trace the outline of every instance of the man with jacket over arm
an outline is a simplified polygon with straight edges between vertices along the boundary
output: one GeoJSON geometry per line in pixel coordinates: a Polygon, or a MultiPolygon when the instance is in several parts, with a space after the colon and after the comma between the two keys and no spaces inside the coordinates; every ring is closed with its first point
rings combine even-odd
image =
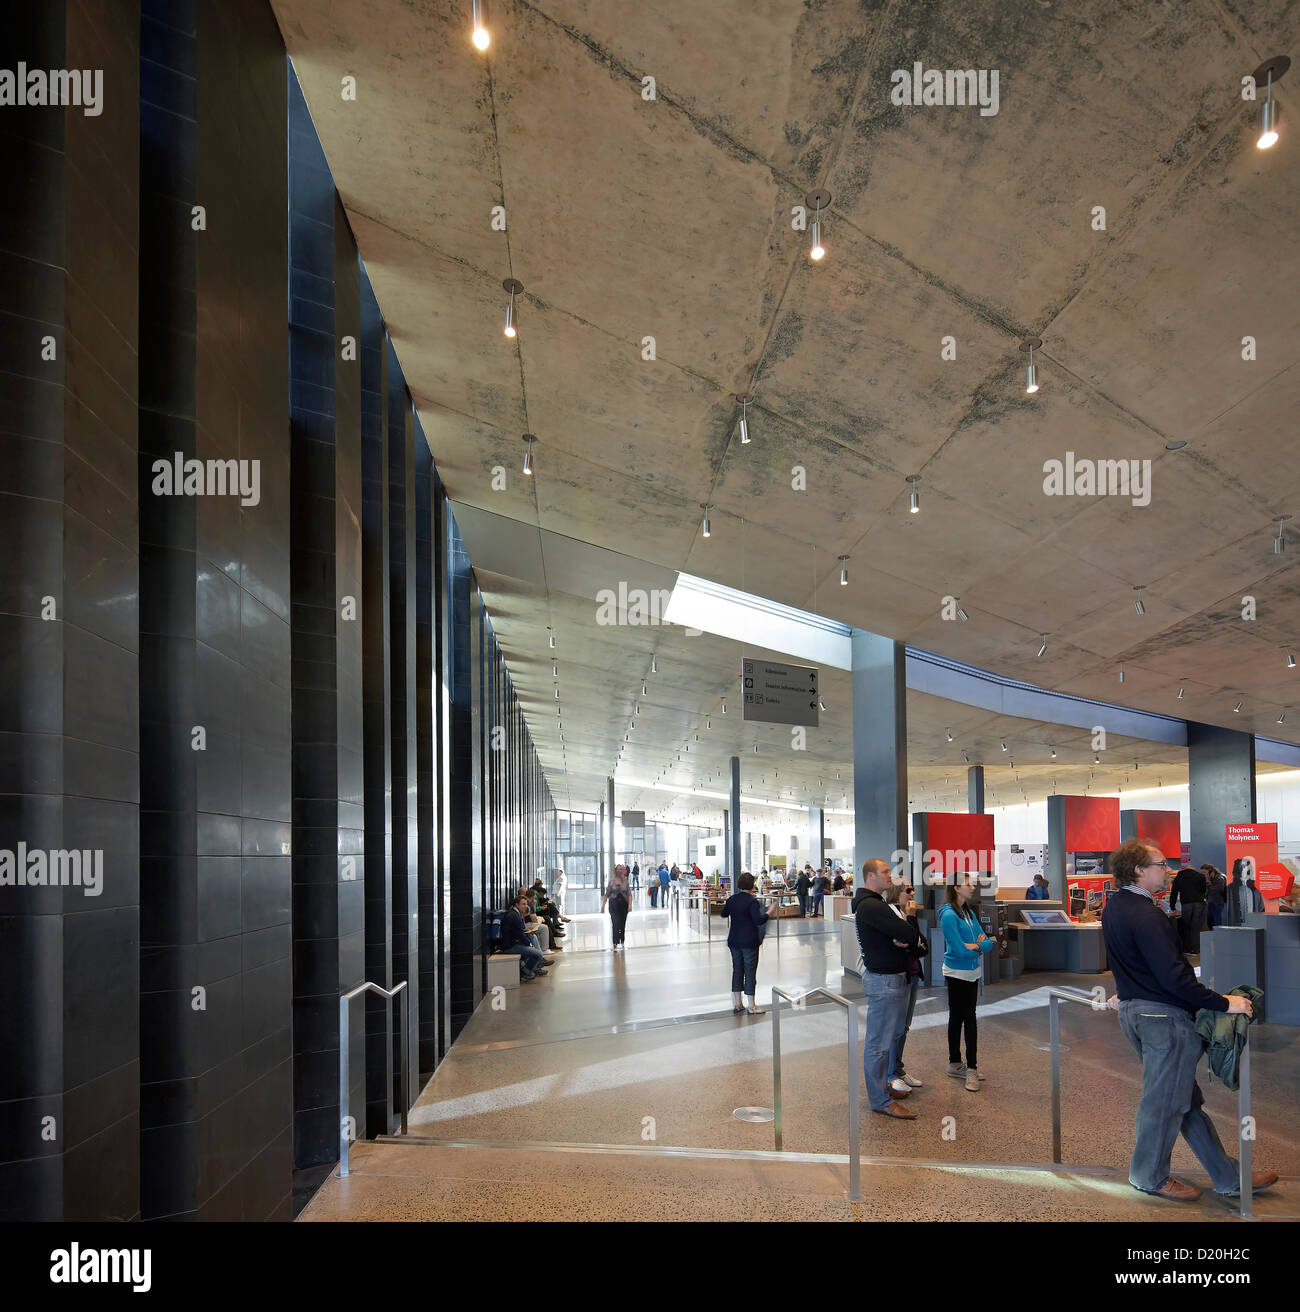
{"type": "MultiPolygon", "coordinates": [[[[1136,1143],[1129,1170],[1129,1182],[1138,1190],[1174,1201],[1195,1201],[1202,1191],[1169,1175],[1172,1148],[1180,1132],[1209,1175],[1215,1192],[1230,1198],[1238,1194],[1238,1166],[1225,1152],[1213,1123],[1203,1109],[1203,1096],[1196,1081],[1196,1068],[1204,1047],[1193,1025],[1197,1010],[1252,1014],[1248,998],[1222,995],[1202,986],[1183,955],[1172,921],[1153,901],[1168,879],[1168,866],[1158,848],[1143,840],[1129,839],[1110,855],[1108,869],[1118,887],[1101,917],[1107,955],[1118,990],[1110,1005],[1118,1007],[1121,1028],[1142,1060],[1143,1082],[1136,1123],[1136,1143]]],[[[1257,1172],[1252,1177],[1252,1191],[1266,1188],[1278,1180],[1275,1172],[1257,1172]]]]}
{"type": "Polygon", "coordinates": [[[871,1111],[898,1119],[916,1119],[916,1113],[902,1108],[891,1100],[905,1098],[910,1093],[892,1089],[890,1078],[896,1063],[899,1037],[908,1004],[910,947],[915,947],[919,937],[916,925],[896,915],[880,896],[891,884],[891,868],[885,860],[874,857],[863,864],[864,888],[855,896],[854,909],[858,939],[863,959],[863,984],[868,1003],[864,1049],[864,1075],[871,1111]]]}

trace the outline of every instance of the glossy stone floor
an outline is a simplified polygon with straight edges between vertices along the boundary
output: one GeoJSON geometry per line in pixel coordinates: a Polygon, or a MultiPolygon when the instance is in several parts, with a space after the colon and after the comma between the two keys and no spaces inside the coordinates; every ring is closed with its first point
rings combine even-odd
{"type": "MultiPolygon", "coordinates": [[[[731,1115],[737,1106],[773,1106],[771,1017],[734,1017],[730,1011],[729,956],[719,940],[561,955],[550,976],[506,994],[504,1011],[484,1001],[409,1117],[413,1144],[360,1145],[355,1178],[329,1181],[305,1218],[354,1211],[420,1215],[462,1202],[472,1216],[501,1203],[496,1192],[475,1187],[490,1171],[475,1155],[499,1150],[442,1147],[427,1141],[452,1139],[524,1144],[611,1145],[632,1153],[539,1154],[539,1172],[562,1171],[575,1193],[550,1195],[567,1215],[583,1215],[584,1178],[598,1174],[611,1202],[654,1162],[669,1206],[684,1179],[699,1197],[735,1198],[732,1214],[804,1192],[823,1199],[829,1215],[845,1215],[842,1166],[778,1163],[779,1179],[762,1163],[645,1155],[665,1148],[772,1151],[773,1124],[748,1124],[731,1115]],[[423,1196],[436,1175],[439,1201],[423,1196]]],[[[1046,987],[1054,982],[1089,987],[1092,977],[1034,975],[986,989],[980,1010],[980,1065],[989,1078],[978,1095],[946,1076],[946,1003],[941,989],[922,990],[908,1047],[908,1070],[927,1082],[908,1102],[921,1118],[906,1124],[871,1115],[863,1105],[860,1145],[865,1158],[930,1162],[926,1188],[946,1216],[963,1215],[965,1188],[1012,1220],[1047,1205],[1117,1216],[1175,1207],[1134,1193],[1124,1182],[1141,1073],[1112,1013],[1063,1005],[1063,1155],[1065,1164],[1106,1169],[1097,1177],[983,1169],[989,1164],[1041,1164],[1050,1161],[1050,1076],[1046,987]]],[[[781,1015],[785,1151],[840,1156],[847,1152],[845,1015],[837,1006],[817,1004],[781,1015]]],[[[1295,1085],[1300,1073],[1300,1030],[1262,1025],[1253,1031],[1256,1164],[1290,1176],[1264,1203],[1276,1214],[1300,1214],[1300,1146],[1294,1129],[1295,1085]]],[[[764,949],[759,971],[759,1004],[766,1005],[771,984],[798,991],[817,986],[841,988],[837,925],[788,921],[764,949]]],[[[1237,1096],[1203,1079],[1208,1105],[1226,1142],[1231,1140],[1237,1096]]],[[[1176,1173],[1204,1183],[1197,1164],[1180,1141],[1173,1160],[1176,1173]]],[[[876,1165],[873,1178],[887,1183],[896,1167],[876,1165]]],[[[1226,1211],[1221,1199],[1196,1205],[1226,1211]]],[[[860,1056],[853,1071],[861,1088],[860,1056]]]]}

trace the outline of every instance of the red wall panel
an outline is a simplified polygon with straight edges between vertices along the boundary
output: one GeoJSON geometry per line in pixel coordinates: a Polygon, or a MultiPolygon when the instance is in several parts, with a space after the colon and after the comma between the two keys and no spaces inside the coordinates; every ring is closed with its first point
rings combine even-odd
{"type": "Polygon", "coordinates": [[[1132,813],[1134,836],[1140,839],[1148,839],[1155,843],[1166,858],[1176,865],[1181,863],[1181,846],[1180,817],[1178,811],[1134,809],[1132,813]]]}
{"type": "Polygon", "coordinates": [[[945,813],[926,814],[928,850],[938,854],[936,859],[926,866],[929,873],[993,873],[994,864],[994,818],[988,814],[945,813]],[[963,854],[970,849],[981,854],[974,865],[968,867],[963,854]]]}
{"type": "Polygon", "coordinates": [[[1118,798],[1092,797],[1067,795],[1064,799],[1064,851],[1069,852],[1108,852],[1114,850],[1120,843],[1119,802],[1118,798]]]}

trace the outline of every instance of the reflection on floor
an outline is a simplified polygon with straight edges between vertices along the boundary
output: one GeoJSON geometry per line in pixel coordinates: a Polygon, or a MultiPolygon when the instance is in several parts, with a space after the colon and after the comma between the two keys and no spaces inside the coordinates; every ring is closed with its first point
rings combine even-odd
{"type": "MultiPolygon", "coordinates": [[[[772,1105],[772,1020],[731,1015],[728,954],[721,936],[629,951],[562,953],[549,977],[505,995],[503,1011],[485,1000],[410,1114],[411,1143],[358,1145],[352,1179],[328,1181],[303,1219],[360,1216],[491,1216],[510,1197],[512,1217],[529,1191],[492,1187],[493,1170],[517,1180],[515,1165],[549,1179],[547,1193],[527,1203],[526,1215],[581,1219],[625,1206],[624,1192],[637,1195],[636,1216],[662,1204],[664,1219],[680,1216],[804,1215],[851,1216],[842,1196],[847,1141],[845,1020],[841,1009],[815,1004],[781,1018],[786,1153],[831,1154],[834,1164],[770,1158],[772,1125],[740,1122],[733,1108],[772,1105]],[[431,1139],[539,1145],[512,1151],[504,1167],[499,1147],[444,1147],[431,1139]],[[762,1153],[760,1160],[672,1156],[671,1147],[698,1153],[762,1153]],[[612,1146],[608,1149],[543,1151],[547,1144],[612,1146]]],[[[1035,975],[985,989],[980,1009],[980,1066],[989,1078],[978,1095],[946,1076],[946,1002],[941,989],[922,989],[907,1050],[907,1070],[926,1082],[908,1101],[920,1119],[896,1123],[863,1111],[860,1144],[864,1157],[884,1161],[863,1169],[873,1216],[947,1216],[1022,1217],[1064,1208],[1070,1216],[1187,1218],[1187,1208],[1140,1196],[1125,1183],[1141,1071],[1112,1014],[1068,1005],[1062,1009],[1063,1156],[1067,1163],[1106,1169],[1097,1176],[1017,1171],[1006,1166],[1050,1161],[1050,1124],[1046,986],[1055,983],[1091,986],[1092,977],[1035,975]],[[923,1181],[887,1163],[902,1159],[930,1163],[923,1181]]],[[[1294,1090],[1300,1070],[1300,1033],[1286,1026],[1259,1026],[1252,1030],[1257,1165],[1292,1177],[1258,1202],[1261,1215],[1300,1214],[1300,1145],[1294,1135],[1294,1090]]],[[[759,970],[760,1003],[775,983],[792,991],[841,986],[838,925],[790,920],[765,944],[759,970]]],[[[1202,1078],[1207,1104],[1226,1143],[1234,1140],[1235,1095],[1202,1078]]],[[[1198,1165],[1180,1140],[1173,1157],[1176,1174],[1204,1184],[1198,1165]]],[[[1229,1215],[1225,1202],[1207,1195],[1195,1214],[1229,1215]]]]}

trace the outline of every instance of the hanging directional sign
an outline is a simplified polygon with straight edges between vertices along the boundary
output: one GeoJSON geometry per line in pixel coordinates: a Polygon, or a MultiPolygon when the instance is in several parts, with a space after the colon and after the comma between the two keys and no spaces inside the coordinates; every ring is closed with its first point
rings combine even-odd
{"type": "Polygon", "coordinates": [[[743,720],[817,727],[819,722],[818,668],[786,664],[760,659],[743,659],[742,664],[743,720]]]}

